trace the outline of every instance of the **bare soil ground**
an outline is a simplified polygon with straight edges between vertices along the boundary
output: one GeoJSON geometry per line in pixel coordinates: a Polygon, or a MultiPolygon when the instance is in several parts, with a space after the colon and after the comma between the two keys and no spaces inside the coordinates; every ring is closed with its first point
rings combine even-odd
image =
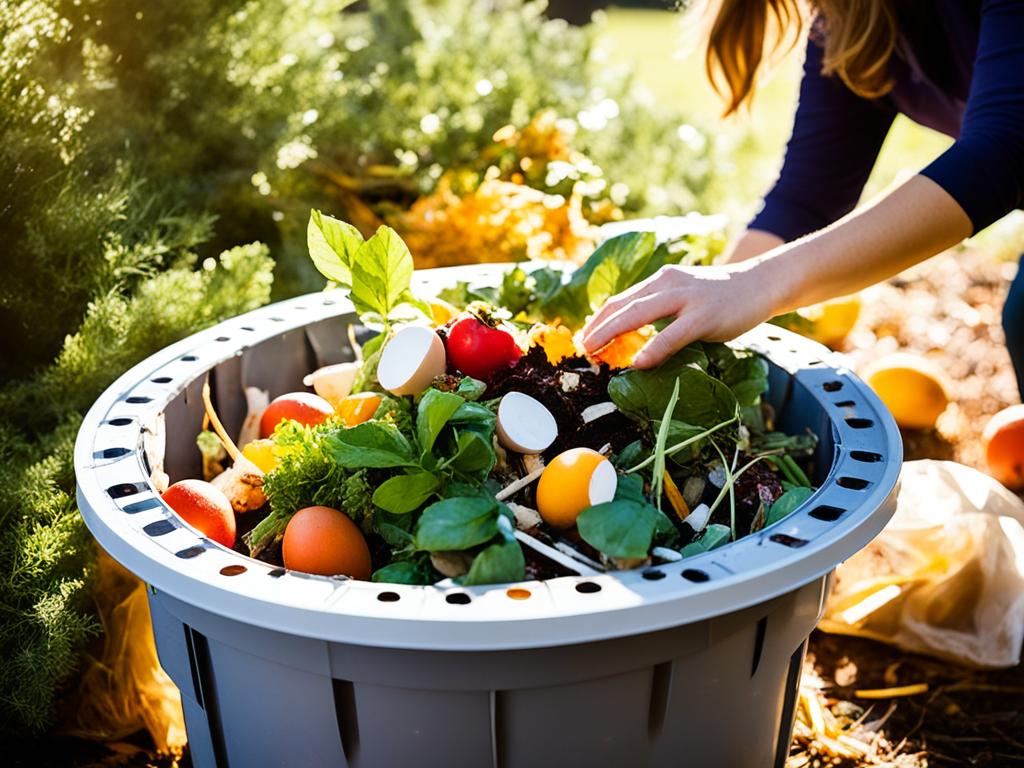
{"type": "MultiPolygon", "coordinates": [[[[894,351],[912,351],[934,360],[949,376],[952,402],[933,431],[904,433],[905,459],[950,459],[984,470],[980,436],[987,419],[1003,407],[1020,401],[1014,376],[1003,342],[1000,314],[1007,287],[1018,267],[1015,263],[993,261],[990,256],[970,251],[945,254],[866,293],[862,316],[845,347],[857,370],[872,360],[894,351]]],[[[791,765],[1005,766],[1024,765],[1024,664],[1008,670],[976,671],[906,653],[874,642],[816,632],[812,637],[807,667],[824,679],[831,709],[843,712],[873,704],[867,719],[889,715],[882,729],[890,748],[887,755],[874,760],[839,761],[821,755],[820,744],[796,744],[791,765]],[[866,702],[854,697],[854,689],[901,686],[927,682],[928,693],[888,701],[866,702]]]]}

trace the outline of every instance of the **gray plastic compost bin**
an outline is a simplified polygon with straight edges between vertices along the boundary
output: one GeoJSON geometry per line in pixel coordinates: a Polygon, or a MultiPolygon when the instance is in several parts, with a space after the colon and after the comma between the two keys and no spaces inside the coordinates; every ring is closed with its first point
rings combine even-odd
{"type": "MultiPolygon", "coordinates": [[[[762,768],[783,765],[789,746],[807,637],[821,614],[833,568],[872,540],[892,515],[902,446],[894,422],[876,396],[823,347],[773,326],[762,326],[739,340],[771,359],[769,399],[783,429],[794,434],[810,427],[820,438],[815,481],[821,489],[789,518],[741,541],[684,561],[633,571],[567,576],[550,580],[469,588],[380,584],[291,573],[225,549],[181,521],[160,499],[149,478],[161,465],[173,481],[201,475],[195,439],[202,422],[201,384],[208,372],[218,411],[231,432],[244,420],[244,386],[256,386],[276,395],[301,388],[302,376],[321,365],[352,359],[346,327],[355,318],[347,299],[316,293],[239,316],[169,347],[126,372],[95,402],[78,435],[75,458],[82,515],[102,546],[149,585],[152,621],[161,663],[181,690],[193,763],[201,768],[273,766],[532,768],[547,766],[683,766],[690,768],[762,768]]],[[[505,267],[494,265],[419,272],[422,296],[461,278],[492,283],[505,267]]]]}

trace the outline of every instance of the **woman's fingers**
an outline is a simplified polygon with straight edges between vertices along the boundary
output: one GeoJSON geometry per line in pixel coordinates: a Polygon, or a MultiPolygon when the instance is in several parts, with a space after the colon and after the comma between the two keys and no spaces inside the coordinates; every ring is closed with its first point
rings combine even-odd
{"type": "Polygon", "coordinates": [[[654,336],[636,357],[633,367],[640,369],[645,369],[655,367],[683,347],[699,338],[700,334],[692,315],[685,315],[680,317],[654,336]]]}
{"type": "Polygon", "coordinates": [[[593,327],[583,341],[584,347],[591,352],[599,350],[618,336],[622,334],[679,312],[680,307],[678,299],[668,292],[661,291],[630,302],[599,324],[593,327]]]}
{"type": "Polygon", "coordinates": [[[660,290],[659,283],[659,278],[663,279],[664,275],[657,273],[639,283],[609,299],[592,317],[588,322],[584,330],[584,345],[590,349],[587,339],[593,331],[607,319],[630,303],[660,290]]]}

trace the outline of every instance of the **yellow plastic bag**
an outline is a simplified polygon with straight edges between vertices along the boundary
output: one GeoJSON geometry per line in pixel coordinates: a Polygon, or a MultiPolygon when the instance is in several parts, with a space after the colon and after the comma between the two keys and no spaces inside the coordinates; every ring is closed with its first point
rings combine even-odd
{"type": "Polygon", "coordinates": [[[867,637],[889,643],[908,651],[924,653],[979,667],[1006,667],[1018,664],[1024,633],[1024,503],[991,477],[954,462],[923,460],[904,464],[896,512],[891,522],[871,544],[838,568],[835,586],[820,627],[829,632],[867,637]]]}
{"type": "Polygon", "coordinates": [[[178,753],[187,743],[179,691],[159,664],[152,631],[145,585],[100,549],[94,596],[105,632],[100,656],[88,660],[80,681],[66,729],[71,735],[109,742],[122,739],[143,728],[149,732],[159,753],[178,753]]]}

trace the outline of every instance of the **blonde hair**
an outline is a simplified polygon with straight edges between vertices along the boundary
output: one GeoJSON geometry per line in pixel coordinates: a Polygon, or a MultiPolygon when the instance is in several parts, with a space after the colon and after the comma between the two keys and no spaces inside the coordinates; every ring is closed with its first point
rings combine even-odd
{"type": "Polygon", "coordinates": [[[757,75],[765,57],[777,51],[787,40],[794,41],[809,18],[816,17],[823,26],[823,73],[837,76],[855,93],[865,98],[877,98],[886,94],[893,87],[887,65],[896,43],[897,21],[890,0],[810,0],[809,7],[798,0],[720,0],[710,31],[705,65],[708,77],[716,91],[726,99],[726,116],[749,103],[754,93],[757,75]]]}

